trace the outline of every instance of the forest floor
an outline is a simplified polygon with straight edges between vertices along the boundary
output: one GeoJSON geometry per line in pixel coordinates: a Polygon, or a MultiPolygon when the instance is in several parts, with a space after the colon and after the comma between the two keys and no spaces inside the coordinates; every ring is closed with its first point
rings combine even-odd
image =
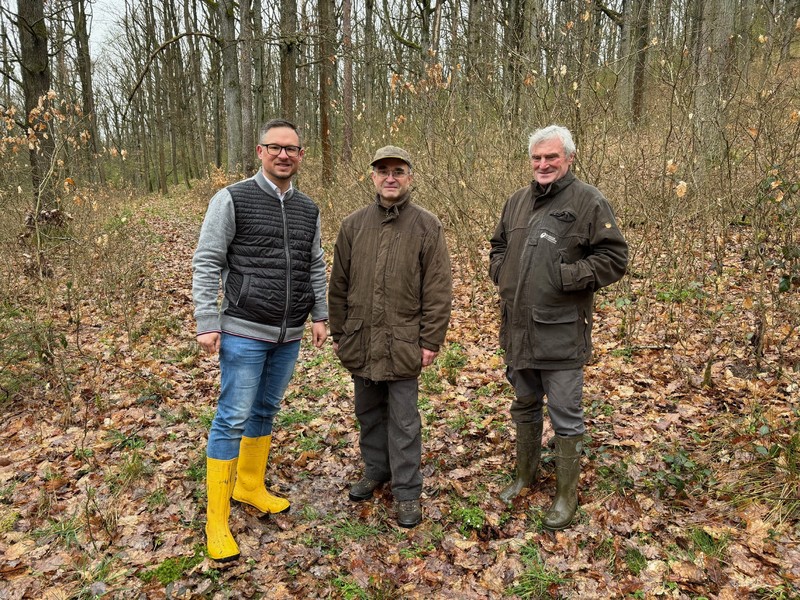
{"type": "Polygon", "coordinates": [[[588,431],[580,489],[580,508],[573,527],[557,533],[544,531],[540,522],[556,487],[551,452],[545,447],[539,482],[508,507],[496,498],[514,468],[514,430],[508,411],[512,395],[497,348],[496,294],[483,275],[486,265],[464,265],[454,256],[455,296],[447,347],[421,378],[420,411],[423,419],[424,521],[410,531],[396,526],[390,488],[365,503],[350,503],[346,490],[361,472],[350,379],[327,345],[318,352],[305,339],[296,372],[276,424],[267,478],[270,489],[292,500],[291,512],[265,517],[234,504],[230,524],[241,550],[240,560],[223,566],[204,557],[205,445],[218,391],[218,360],[200,352],[194,340],[190,261],[209,194],[197,189],[179,197],[143,199],[131,211],[131,235],[147,235],[147,250],[140,258],[142,277],[129,301],[105,304],[86,298],[78,308],[67,299],[51,319],[63,336],[56,363],[29,367],[41,379],[26,396],[3,403],[0,463],[0,599],[43,598],[654,598],[787,599],[800,597],[800,371],[800,341],[789,323],[773,322],[775,344],[765,343],[758,362],[741,332],[753,327],[736,279],[748,274],[734,263],[725,269],[715,320],[704,319],[710,300],[664,294],[631,330],[629,304],[598,296],[595,330],[596,357],[586,369],[585,406],[588,431]]]}

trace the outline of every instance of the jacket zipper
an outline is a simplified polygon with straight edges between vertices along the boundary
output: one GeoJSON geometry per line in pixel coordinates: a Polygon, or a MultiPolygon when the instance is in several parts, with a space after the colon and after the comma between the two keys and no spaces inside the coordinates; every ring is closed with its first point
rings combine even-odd
{"type": "Polygon", "coordinates": [[[286,285],[284,314],[277,343],[283,343],[285,337],[289,312],[291,293],[291,256],[289,248],[288,231],[288,226],[284,202],[282,198],[280,200],[283,225],[283,234],[284,250],[286,262],[286,277],[285,281],[286,285]]]}

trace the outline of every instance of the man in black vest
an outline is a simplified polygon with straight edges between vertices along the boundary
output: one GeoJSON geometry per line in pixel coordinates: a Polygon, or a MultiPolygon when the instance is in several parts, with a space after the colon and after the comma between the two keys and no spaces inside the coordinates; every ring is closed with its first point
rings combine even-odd
{"type": "Polygon", "coordinates": [[[236,559],[240,552],[228,526],[231,498],[250,505],[265,513],[287,512],[290,501],[273,495],[265,488],[265,474],[271,443],[273,421],[294,370],[306,321],[312,315],[312,342],[319,349],[327,338],[326,272],[321,242],[319,209],[312,200],[291,186],[304,154],[297,128],[286,120],[271,120],[262,127],[256,152],[263,166],[255,176],[222,189],[211,199],[193,260],[193,294],[198,343],[209,353],[219,353],[221,385],[217,411],[211,426],[207,449],[207,489],[208,499],[206,531],[209,557],[220,562],[236,559]],[[221,281],[223,293],[222,304],[217,305],[221,281]]]}

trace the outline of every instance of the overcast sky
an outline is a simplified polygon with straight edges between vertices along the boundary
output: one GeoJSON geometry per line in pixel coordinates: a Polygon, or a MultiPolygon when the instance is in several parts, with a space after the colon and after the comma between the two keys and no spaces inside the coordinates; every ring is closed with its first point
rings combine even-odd
{"type": "Polygon", "coordinates": [[[90,0],[92,17],[89,24],[91,28],[90,33],[90,50],[93,58],[96,59],[101,53],[105,45],[113,42],[113,25],[119,18],[122,13],[122,3],[118,0],[90,0]]]}

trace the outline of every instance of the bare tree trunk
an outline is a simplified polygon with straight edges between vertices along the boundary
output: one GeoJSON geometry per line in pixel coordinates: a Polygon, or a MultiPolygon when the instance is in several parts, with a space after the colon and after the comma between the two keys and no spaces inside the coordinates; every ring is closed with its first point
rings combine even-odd
{"type": "Polygon", "coordinates": [[[284,118],[294,122],[297,114],[296,89],[296,77],[298,45],[297,16],[297,5],[296,0],[281,0],[280,44],[281,54],[281,111],[284,118]]]}
{"type": "MultiPolygon", "coordinates": [[[[206,173],[210,162],[207,138],[207,131],[205,117],[207,110],[206,94],[207,84],[203,79],[202,68],[203,59],[196,36],[190,36],[188,40],[189,50],[188,60],[189,64],[189,73],[195,93],[189,96],[189,110],[194,116],[196,136],[193,144],[199,151],[199,166],[198,173],[206,173]]],[[[193,0],[191,4],[193,11],[189,12],[190,2],[183,2],[183,13],[184,27],[186,31],[195,31],[199,30],[197,23],[197,2],[193,0]]]]}
{"type": "Polygon", "coordinates": [[[319,32],[318,53],[319,73],[319,92],[320,138],[322,149],[322,181],[327,182],[332,181],[334,177],[333,150],[331,135],[330,110],[330,92],[335,74],[334,65],[334,52],[331,37],[335,29],[333,23],[334,4],[332,0],[318,0],[318,14],[319,32]]]}
{"type": "MultiPolygon", "coordinates": [[[[178,147],[185,148],[184,144],[179,139],[180,135],[181,123],[183,116],[179,110],[180,106],[178,78],[179,45],[171,44],[162,51],[164,69],[167,75],[163,78],[168,118],[165,122],[169,137],[172,182],[176,187],[179,183],[179,177],[180,165],[178,157],[178,147]]],[[[162,0],[162,28],[164,40],[169,40],[173,37],[171,25],[172,0],[162,0]]]]}
{"type": "MultiPolygon", "coordinates": [[[[153,60],[152,77],[148,77],[150,97],[155,111],[155,127],[152,128],[155,139],[157,161],[156,170],[159,193],[166,195],[168,191],[166,167],[164,132],[164,115],[162,83],[160,60],[153,60]]],[[[146,17],[146,26],[145,37],[147,41],[148,53],[152,54],[157,46],[157,39],[155,25],[155,15],[152,0],[148,0],[145,13],[146,17]]]]}
{"type": "Polygon", "coordinates": [[[730,68],[733,64],[734,53],[732,44],[734,28],[734,10],[735,0],[707,0],[703,5],[702,18],[699,30],[698,76],[694,96],[695,120],[695,138],[700,145],[703,158],[702,166],[708,168],[720,165],[726,153],[725,136],[727,124],[728,102],[730,94],[730,68]]]}
{"type": "Polygon", "coordinates": [[[481,46],[481,34],[482,9],[483,5],[480,0],[469,0],[469,12],[467,28],[467,50],[466,54],[467,74],[471,82],[470,86],[475,88],[476,80],[481,81],[484,77],[484,71],[482,67],[481,46]]]}
{"type": "MultiPolygon", "coordinates": [[[[252,9],[253,35],[254,39],[253,50],[253,69],[254,121],[254,134],[267,119],[267,106],[268,74],[265,62],[265,50],[264,29],[262,15],[262,0],[253,0],[252,9]]],[[[261,140],[255,140],[256,143],[261,140]]]]}
{"type": "Polygon", "coordinates": [[[782,62],[790,58],[800,58],[800,42],[797,41],[800,37],[800,0],[786,0],[784,9],[781,16],[783,21],[781,51],[781,60],[782,62]]]}
{"type": "Polygon", "coordinates": [[[622,66],[617,87],[617,104],[620,114],[628,116],[637,124],[642,117],[644,90],[644,77],[646,62],[649,27],[650,5],[650,0],[630,0],[626,4],[626,11],[623,16],[621,50],[622,66]]]}
{"type": "Polygon", "coordinates": [[[349,164],[352,159],[353,127],[353,67],[351,22],[352,0],[343,0],[342,10],[343,16],[342,26],[343,58],[343,88],[342,92],[343,112],[343,134],[341,154],[342,163],[349,164]]]}
{"type": "MultiPolygon", "coordinates": [[[[8,32],[7,32],[5,20],[0,23],[0,37],[2,37],[2,63],[3,73],[11,73],[12,69],[10,59],[10,45],[8,39],[8,32]]],[[[2,102],[5,107],[11,104],[11,77],[4,77],[3,79],[2,102]]]]}
{"type": "Polygon", "coordinates": [[[253,122],[253,94],[252,90],[253,72],[252,66],[253,43],[251,9],[251,0],[240,0],[241,16],[241,51],[240,72],[242,107],[242,147],[243,171],[246,176],[251,176],[256,172],[255,164],[255,126],[253,122]]]}
{"type": "Polygon", "coordinates": [[[366,122],[370,125],[372,124],[374,95],[375,69],[375,54],[374,50],[376,43],[375,23],[374,22],[375,15],[374,10],[375,4],[375,0],[365,0],[364,41],[364,54],[363,81],[362,91],[363,95],[365,108],[366,122]]]}
{"type": "Polygon", "coordinates": [[[85,0],[74,0],[72,7],[73,11],[78,73],[81,83],[83,111],[89,121],[89,129],[90,135],[89,144],[90,154],[90,163],[97,171],[97,177],[100,184],[105,183],[105,179],[102,162],[96,159],[98,152],[98,131],[95,110],[92,76],[91,59],[89,51],[89,36],[87,28],[85,5],[85,0]]]}
{"type": "Polygon", "coordinates": [[[49,171],[54,158],[55,143],[52,135],[43,136],[40,132],[46,132],[47,122],[43,110],[34,112],[42,98],[42,108],[46,110],[48,103],[47,95],[50,88],[50,68],[48,56],[48,33],[44,15],[44,0],[19,0],[17,21],[20,43],[20,64],[21,68],[26,121],[29,128],[34,132],[38,132],[36,145],[29,150],[31,169],[31,178],[34,200],[35,216],[41,211],[53,207],[55,201],[52,182],[48,181],[49,171]]]}
{"type": "Polygon", "coordinates": [[[227,132],[227,146],[228,158],[227,165],[229,174],[240,173],[243,164],[242,151],[242,104],[235,30],[235,5],[234,0],[218,0],[217,11],[219,18],[220,36],[223,44],[222,55],[222,68],[225,109],[227,132]]]}

